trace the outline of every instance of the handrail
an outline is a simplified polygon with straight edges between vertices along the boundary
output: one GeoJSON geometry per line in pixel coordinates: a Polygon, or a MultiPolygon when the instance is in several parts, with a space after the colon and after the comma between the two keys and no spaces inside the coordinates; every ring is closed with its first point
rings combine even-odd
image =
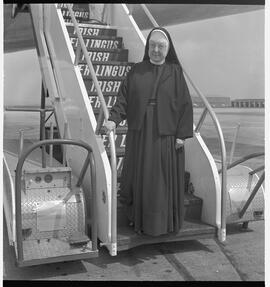
{"type": "Polygon", "coordinates": [[[151,22],[154,27],[155,27],[159,26],[155,19],[154,18],[149,10],[146,6],[145,4],[140,4],[142,8],[151,22]]]}
{"type": "MultiPolygon", "coordinates": [[[[112,220],[111,231],[112,248],[115,249],[117,242],[117,227],[116,223],[117,217],[117,168],[116,156],[115,139],[115,128],[109,134],[110,151],[111,171],[111,189],[112,187],[111,193],[112,201],[111,216],[112,220]]],[[[85,58],[90,71],[91,76],[95,86],[101,105],[100,113],[103,113],[105,122],[108,122],[109,114],[107,106],[99,84],[91,61],[86,48],[85,44],[72,8],[71,4],[67,4],[73,24],[74,24],[74,28],[78,37],[79,45],[80,45],[79,49],[82,49],[85,58]]],[[[99,116],[98,119],[96,131],[96,134],[100,134],[100,128],[102,124],[103,116],[99,116]]],[[[77,60],[75,58],[75,63],[77,60]]]]}
{"type": "Polygon", "coordinates": [[[200,129],[203,124],[204,121],[208,111],[206,107],[201,115],[200,119],[199,120],[195,129],[195,132],[199,132],[200,129]]]}
{"type": "Polygon", "coordinates": [[[104,113],[105,121],[108,120],[109,116],[109,113],[99,84],[97,78],[91,61],[89,56],[81,33],[76,19],[72,7],[71,9],[71,4],[67,4],[74,27],[76,31],[76,33],[78,37],[80,47],[77,48],[82,49],[82,51],[86,60],[87,64],[89,68],[92,79],[94,82],[95,87],[97,91],[98,96],[104,113]]]}
{"type": "MultiPolygon", "coordinates": [[[[250,159],[257,157],[263,156],[265,153],[263,152],[260,152],[256,153],[250,154],[239,159],[228,165],[227,166],[227,170],[228,170],[236,166],[237,165],[242,163],[250,159]]],[[[219,171],[220,174],[221,170],[221,168],[219,171]]]]}
{"type": "Polygon", "coordinates": [[[265,169],[265,165],[263,165],[254,170],[250,172],[249,171],[249,175],[253,175],[265,169]]]}
{"type": "Polygon", "coordinates": [[[188,74],[182,66],[183,71],[193,88],[201,98],[213,121],[215,126],[218,133],[218,137],[221,150],[221,167],[222,165],[221,171],[222,169],[221,176],[221,225],[219,237],[220,241],[225,241],[226,239],[226,205],[227,183],[227,179],[226,154],[226,150],[224,138],[222,130],[220,124],[214,111],[209,103],[205,97],[196,86],[193,82],[188,74]]]}
{"type": "MultiPolygon", "coordinates": [[[[225,143],[221,127],[216,115],[214,111],[204,95],[200,91],[191,79],[181,63],[183,72],[198,95],[199,95],[203,102],[213,121],[215,126],[218,133],[219,142],[221,150],[221,163],[222,167],[221,184],[221,225],[218,236],[220,241],[226,241],[226,201],[227,185],[227,181],[226,158],[226,152],[225,143]]],[[[142,8],[145,12],[154,27],[157,27],[158,25],[151,13],[145,5],[146,4],[140,4],[142,8]]],[[[200,121],[200,126],[194,131],[198,132],[201,126],[206,115],[206,110],[204,110],[203,114],[200,121]]]]}
{"type": "Polygon", "coordinates": [[[92,240],[93,250],[97,250],[97,231],[96,208],[96,170],[92,147],[88,144],[82,141],[77,141],[70,139],[54,139],[52,140],[43,140],[35,143],[25,150],[19,159],[16,167],[15,184],[15,204],[16,212],[15,216],[16,220],[16,235],[17,247],[18,261],[22,261],[23,259],[22,233],[21,208],[21,190],[22,168],[24,163],[28,155],[35,149],[41,146],[52,145],[60,144],[75,145],[82,147],[88,151],[87,157],[84,165],[81,172],[76,186],[80,187],[84,175],[86,171],[86,163],[90,165],[92,196],[92,202],[91,211],[92,215],[91,224],[91,234],[92,240]]]}
{"type": "Polygon", "coordinates": [[[136,23],[132,15],[132,11],[129,10],[127,6],[127,4],[122,3],[122,6],[124,10],[128,16],[129,19],[134,28],[138,35],[144,46],[146,45],[146,41],[144,36],[140,29],[136,23]]]}
{"type": "Polygon", "coordinates": [[[42,108],[29,106],[30,107],[24,106],[7,106],[3,109],[6,111],[14,111],[31,112],[38,112],[47,111],[45,112],[50,111],[54,111],[54,107],[45,107],[43,110],[42,108]]]}
{"type": "MultiPolygon", "coordinates": [[[[47,122],[48,118],[45,121],[46,113],[46,112],[50,111],[52,112],[51,116],[54,112],[55,114],[55,109],[52,107],[46,107],[45,104],[45,96],[43,92],[42,95],[43,100],[41,100],[42,103],[40,108],[34,107],[29,107],[17,106],[9,107],[9,106],[5,108],[5,111],[10,111],[29,112],[39,112],[40,114],[40,140],[46,139],[45,138],[45,123],[47,122]]],[[[45,154],[46,152],[44,147],[42,147],[42,167],[45,167],[45,154]]],[[[23,135],[24,134],[20,133],[20,148],[19,157],[23,147],[23,135]]],[[[42,85],[42,91],[43,89],[43,83],[42,85]]]]}

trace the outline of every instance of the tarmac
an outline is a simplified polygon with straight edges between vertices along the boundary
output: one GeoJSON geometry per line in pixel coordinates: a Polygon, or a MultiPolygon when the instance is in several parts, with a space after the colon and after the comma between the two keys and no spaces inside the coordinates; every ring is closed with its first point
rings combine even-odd
{"type": "Polygon", "coordinates": [[[227,235],[226,240],[223,244],[216,239],[205,239],[157,244],[141,246],[125,251],[119,252],[116,257],[111,257],[104,247],[100,249],[99,257],[80,261],[65,262],[20,268],[15,266],[15,258],[11,248],[7,241],[6,228],[4,225],[3,260],[3,280],[33,280],[102,281],[191,281],[265,281],[264,244],[264,221],[258,221],[256,222],[250,222],[246,230],[241,229],[241,225],[238,224],[227,226],[227,235]]]}

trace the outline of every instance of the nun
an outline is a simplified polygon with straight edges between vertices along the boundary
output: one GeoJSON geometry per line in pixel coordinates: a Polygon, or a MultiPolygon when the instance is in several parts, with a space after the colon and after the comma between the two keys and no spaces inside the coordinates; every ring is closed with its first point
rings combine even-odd
{"type": "Polygon", "coordinates": [[[134,65],[121,85],[116,103],[111,109],[109,120],[104,125],[107,133],[118,126],[121,121],[127,120],[128,128],[125,154],[120,185],[120,198],[125,207],[128,219],[136,232],[154,236],[170,233],[178,233],[183,224],[184,216],[184,189],[185,155],[184,149],[185,139],[193,137],[193,111],[191,97],[178,59],[170,36],[167,30],[161,27],[156,27],[148,34],[143,61],[134,65]]]}

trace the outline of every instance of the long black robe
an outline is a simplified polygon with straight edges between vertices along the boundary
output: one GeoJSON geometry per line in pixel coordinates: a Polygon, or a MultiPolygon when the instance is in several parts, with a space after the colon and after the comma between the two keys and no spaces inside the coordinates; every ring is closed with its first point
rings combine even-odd
{"type": "Polygon", "coordinates": [[[183,76],[176,65],[165,63],[161,67],[146,61],[136,65],[122,85],[115,105],[111,111],[110,119],[118,124],[122,119],[128,118],[128,131],[126,141],[126,149],[120,187],[121,200],[125,205],[129,220],[134,222],[135,231],[141,231],[146,234],[156,236],[170,232],[178,232],[183,222],[184,210],[184,148],[175,151],[175,137],[184,139],[193,136],[193,119],[192,106],[189,93],[183,76]],[[150,98],[155,98],[157,102],[156,106],[148,103],[150,98]],[[156,77],[162,73],[158,81],[156,77]],[[138,88],[138,78],[141,82],[138,88]],[[167,116],[161,114],[167,111],[167,116]],[[166,109],[171,108],[170,114],[166,109]],[[134,122],[134,117],[138,118],[134,122]]]}

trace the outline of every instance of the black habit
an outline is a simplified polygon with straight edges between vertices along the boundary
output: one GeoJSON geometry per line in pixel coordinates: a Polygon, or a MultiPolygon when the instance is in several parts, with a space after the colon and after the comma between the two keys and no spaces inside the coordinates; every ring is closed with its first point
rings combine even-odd
{"type": "Polygon", "coordinates": [[[128,219],[134,223],[135,231],[141,231],[146,234],[156,236],[170,232],[178,232],[182,225],[184,214],[184,147],[178,150],[175,149],[175,138],[185,139],[193,136],[193,111],[191,99],[180,64],[166,62],[161,65],[152,64],[148,59],[134,65],[121,85],[117,100],[111,111],[109,120],[114,121],[118,125],[122,120],[127,119],[128,129],[126,141],[126,148],[120,187],[120,196],[126,207],[128,219]]]}

